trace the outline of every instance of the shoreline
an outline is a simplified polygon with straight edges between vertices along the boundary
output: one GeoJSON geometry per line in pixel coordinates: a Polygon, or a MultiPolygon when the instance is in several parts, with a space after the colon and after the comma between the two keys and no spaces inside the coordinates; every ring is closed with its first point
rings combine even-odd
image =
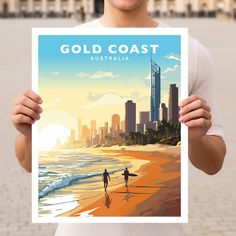
{"type": "Polygon", "coordinates": [[[121,184],[112,189],[108,187],[107,194],[103,191],[95,198],[88,200],[79,201],[79,206],[74,209],[59,215],[59,217],[63,217],[67,216],[72,217],[77,217],[82,215],[93,216],[161,216],[165,215],[170,216],[180,216],[180,146],[158,145],[159,149],[156,145],[136,146],[125,146],[125,151],[121,149],[124,147],[120,146],[92,148],[83,148],[83,151],[88,153],[92,152],[93,154],[111,156],[121,158],[128,158],[149,161],[145,164],[140,166],[136,173],[140,173],[138,177],[130,177],[131,180],[128,184],[128,188],[121,184]]]}

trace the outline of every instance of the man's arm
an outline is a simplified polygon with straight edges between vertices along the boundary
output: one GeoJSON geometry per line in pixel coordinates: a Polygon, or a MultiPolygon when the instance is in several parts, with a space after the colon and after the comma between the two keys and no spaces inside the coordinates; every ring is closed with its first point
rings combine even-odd
{"type": "Polygon", "coordinates": [[[42,99],[36,94],[31,90],[27,90],[20,95],[15,101],[13,105],[12,112],[12,122],[15,127],[20,133],[16,140],[15,148],[16,156],[20,164],[26,171],[31,172],[32,165],[31,162],[32,159],[31,154],[31,133],[32,125],[35,121],[40,119],[40,113],[43,111],[39,104],[42,104],[42,99]]]}
{"type": "Polygon", "coordinates": [[[21,134],[17,137],[16,142],[15,148],[16,156],[20,164],[27,172],[31,172],[32,170],[32,164],[31,147],[31,137],[28,137],[21,134]]]}
{"type": "Polygon", "coordinates": [[[201,170],[210,175],[216,174],[221,168],[222,168],[224,159],[226,152],[226,148],[224,140],[221,137],[212,135],[206,135],[199,140],[199,142],[195,141],[196,142],[189,142],[189,158],[192,164],[197,168],[201,170]]]}
{"type": "Polygon", "coordinates": [[[189,158],[192,164],[197,168],[201,170],[210,175],[216,174],[222,167],[224,159],[226,152],[226,146],[224,141],[221,137],[212,135],[207,135],[207,132],[210,128],[212,126],[210,108],[204,100],[194,95],[191,95],[186,99],[181,102],[180,107],[180,122],[181,122],[188,126],[189,136],[189,158]]]}

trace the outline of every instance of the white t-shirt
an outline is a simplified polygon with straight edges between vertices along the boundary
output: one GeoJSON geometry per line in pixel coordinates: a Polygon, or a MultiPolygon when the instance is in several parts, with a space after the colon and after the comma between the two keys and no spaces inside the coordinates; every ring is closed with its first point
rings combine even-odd
{"type": "MultiPolygon", "coordinates": [[[[212,87],[212,83],[214,82],[214,67],[212,58],[207,49],[196,39],[190,36],[189,37],[189,49],[188,47],[189,66],[188,76],[189,82],[189,95],[194,94],[205,100],[211,109],[212,121],[212,127],[208,131],[207,135],[215,135],[224,137],[222,126],[214,99],[214,95],[212,87]]],[[[69,223],[67,224],[59,224],[55,234],[55,236],[108,236],[112,235],[115,236],[122,236],[126,235],[133,236],[145,236],[143,235],[152,236],[183,236],[183,229],[181,224],[136,224],[132,223],[124,224],[105,224],[101,223],[93,224],[79,224],[69,223]]],[[[101,24],[99,18],[90,22],[77,26],[78,28],[83,27],[93,28],[106,27],[101,24]]],[[[159,23],[158,27],[170,27],[162,23],[159,23]]]]}

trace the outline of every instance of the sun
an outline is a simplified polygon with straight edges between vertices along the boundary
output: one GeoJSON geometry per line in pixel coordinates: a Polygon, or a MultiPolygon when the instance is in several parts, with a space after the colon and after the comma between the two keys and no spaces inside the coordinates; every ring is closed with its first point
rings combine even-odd
{"type": "Polygon", "coordinates": [[[48,151],[55,147],[57,140],[59,140],[61,144],[64,144],[69,136],[70,136],[70,130],[65,126],[58,124],[55,124],[47,126],[39,133],[39,150],[42,151],[48,151]]]}

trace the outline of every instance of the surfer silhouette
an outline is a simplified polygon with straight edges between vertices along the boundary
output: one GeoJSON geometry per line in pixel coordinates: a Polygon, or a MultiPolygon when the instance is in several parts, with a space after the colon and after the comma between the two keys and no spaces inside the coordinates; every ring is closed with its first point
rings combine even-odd
{"type": "Polygon", "coordinates": [[[105,191],[106,193],[108,185],[108,177],[110,181],[111,180],[110,177],[109,172],[108,174],[107,170],[106,168],[103,174],[103,179],[105,191]]]}
{"type": "Polygon", "coordinates": [[[129,172],[127,168],[127,166],[124,171],[124,178],[126,186],[127,187],[128,186],[129,172]]]}

